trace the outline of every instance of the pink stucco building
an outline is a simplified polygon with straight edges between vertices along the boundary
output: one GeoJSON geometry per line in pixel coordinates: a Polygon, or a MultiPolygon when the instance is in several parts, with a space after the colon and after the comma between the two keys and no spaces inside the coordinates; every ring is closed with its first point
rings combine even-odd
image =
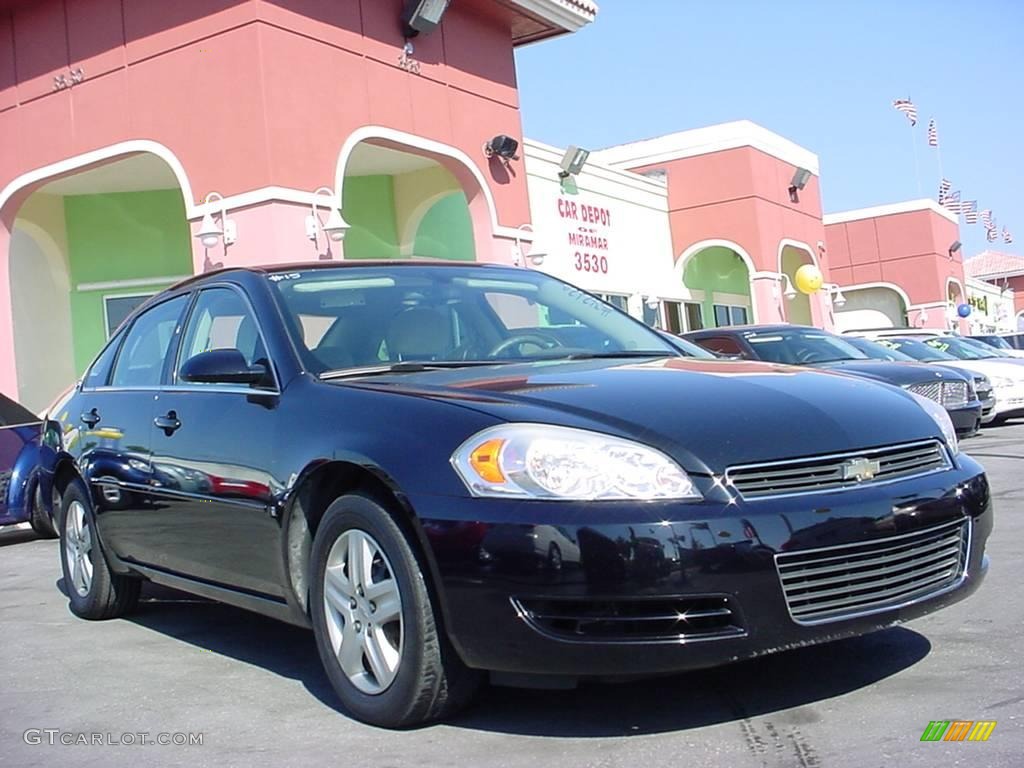
{"type": "Polygon", "coordinates": [[[0,361],[0,389],[39,407],[73,379],[132,303],[185,275],[215,266],[329,258],[419,255],[509,262],[530,218],[525,178],[519,160],[488,156],[483,147],[495,136],[522,137],[513,51],[517,45],[569,33],[594,20],[596,5],[587,0],[459,0],[449,6],[438,29],[408,41],[403,37],[403,0],[179,0],[0,0],[0,361]],[[350,229],[344,243],[332,242],[309,216],[326,221],[330,209],[339,209],[350,229]],[[208,249],[195,237],[206,214],[225,236],[208,249]]]}

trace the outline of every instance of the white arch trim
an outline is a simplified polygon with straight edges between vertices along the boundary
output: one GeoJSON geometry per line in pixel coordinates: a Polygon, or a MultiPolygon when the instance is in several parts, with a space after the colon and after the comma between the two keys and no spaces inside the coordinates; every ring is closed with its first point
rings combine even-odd
{"type": "Polygon", "coordinates": [[[779,243],[777,264],[779,273],[783,273],[782,261],[784,251],[787,246],[792,247],[807,252],[810,256],[812,260],[812,264],[820,269],[820,266],[816,252],[809,244],[789,238],[783,238],[779,243]]]}
{"type": "Polygon", "coordinates": [[[31,170],[15,178],[0,191],[0,211],[17,192],[27,187],[43,182],[54,177],[61,176],[92,165],[124,156],[140,153],[153,154],[166,162],[174,174],[181,188],[188,218],[204,215],[194,204],[194,195],[183,165],[169,148],[157,142],[149,140],[131,140],[111,145],[31,170]]]}
{"type": "Polygon", "coordinates": [[[751,279],[758,274],[751,256],[740,246],[734,242],[722,239],[708,239],[696,243],[688,247],[677,260],[673,269],[675,277],[681,281],[688,261],[705,249],[716,247],[722,247],[727,248],[735,252],[745,264],[751,279]]]}
{"type": "Polygon", "coordinates": [[[486,202],[494,235],[521,240],[528,243],[534,241],[532,233],[499,224],[493,195],[484,175],[477,164],[462,150],[443,143],[394,129],[375,125],[359,127],[347,137],[340,151],[336,167],[335,180],[335,191],[340,205],[343,211],[342,193],[345,170],[353,152],[360,143],[373,139],[380,139],[405,145],[411,148],[448,157],[460,163],[472,174],[479,186],[486,202]]]}
{"type": "Polygon", "coordinates": [[[892,283],[880,281],[848,285],[843,285],[839,287],[843,293],[849,293],[865,289],[882,288],[891,290],[899,295],[903,302],[905,310],[909,310],[913,306],[919,306],[911,304],[908,294],[898,285],[892,283]]]}

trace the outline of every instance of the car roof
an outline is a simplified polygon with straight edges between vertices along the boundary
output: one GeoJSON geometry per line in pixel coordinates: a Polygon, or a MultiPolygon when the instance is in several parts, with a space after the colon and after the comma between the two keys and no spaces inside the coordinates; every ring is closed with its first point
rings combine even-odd
{"type": "Polygon", "coordinates": [[[247,266],[232,266],[219,268],[186,278],[171,286],[168,290],[174,290],[215,277],[221,277],[231,274],[250,274],[263,275],[286,272],[344,268],[345,269],[375,267],[477,267],[487,269],[516,269],[509,265],[424,258],[411,258],[407,259],[353,259],[349,260],[296,262],[283,264],[247,266]]]}
{"type": "Polygon", "coordinates": [[[708,328],[681,334],[682,338],[699,337],[718,335],[735,335],[740,336],[766,332],[789,330],[801,330],[824,331],[822,329],[811,326],[783,323],[771,324],[739,325],[708,328]]]}

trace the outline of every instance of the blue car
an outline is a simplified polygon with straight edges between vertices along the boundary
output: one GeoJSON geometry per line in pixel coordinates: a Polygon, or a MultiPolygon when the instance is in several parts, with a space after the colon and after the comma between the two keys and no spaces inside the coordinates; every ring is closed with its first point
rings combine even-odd
{"type": "Polygon", "coordinates": [[[40,537],[53,538],[57,535],[53,511],[53,470],[56,456],[53,447],[59,444],[56,426],[44,421],[17,403],[0,394],[0,525],[10,525],[27,522],[40,537]]]}

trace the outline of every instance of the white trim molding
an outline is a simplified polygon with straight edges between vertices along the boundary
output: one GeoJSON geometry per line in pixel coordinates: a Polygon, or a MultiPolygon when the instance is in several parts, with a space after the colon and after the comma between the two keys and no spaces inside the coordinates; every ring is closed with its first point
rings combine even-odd
{"type": "Polygon", "coordinates": [[[76,291],[81,292],[100,291],[137,288],[166,285],[171,285],[190,278],[195,275],[180,275],[176,276],[169,276],[108,281],[102,282],[80,283],[76,285],[76,291]]]}
{"type": "Polygon", "coordinates": [[[809,244],[789,238],[784,238],[780,240],[778,252],[778,269],[780,274],[783,272],[782,263],[784,251],[787,246],[805,252],[810,255],[812,264],[820,269],[820,266],[816,252],[809,244]]]}
{"type": "Polygon", "coordinates": [[[819,172],[819,159],[815,153],[749,120],[740,120],[671,134],[647,140],[611,147],[596,151],[592,155],[597,161],[616,167],[634,168],[743,147],[750,147],[795,166],[807,169],[817,176],[819,172]]]}
{"type": "Polygon", "coordinates": [[[959,223],[958,217],[932,199],[919,199],[908,201],[840,212],[823,215],[823,222],[826,226],[834,224],[911,212],[928,210],[938,214],[955,223],[959,223]]]}

